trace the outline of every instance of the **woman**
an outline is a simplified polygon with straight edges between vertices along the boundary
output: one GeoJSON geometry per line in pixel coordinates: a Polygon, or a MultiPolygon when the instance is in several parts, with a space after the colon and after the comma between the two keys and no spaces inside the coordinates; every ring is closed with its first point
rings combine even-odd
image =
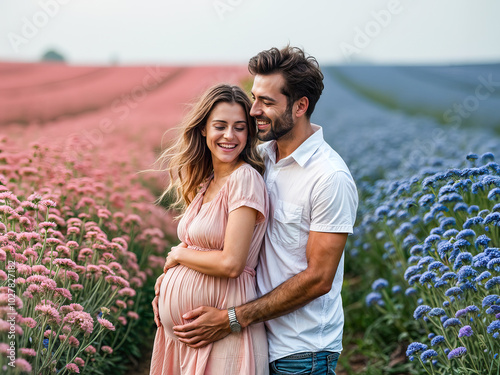
{"type": "Polygon", "coordinates": [[[187,323],[181,316],[186,312],[203,305],[226,309],[256,298],[255,281],[255,269],[267,222],[268,198],[262,176],[264,165],[257,153],[256,127],[249,113],[251,104],[246,94],[238,86],[218,85],[208,90],[187,116],[183,125],[183,134],[174,147],[163,154],[159,160],[167,163],[172,182],[160,199],[172,190],[177,196],[177,203],[187,206],[178,225],[178,234],[182,243],[169,251],[164,277],[157,282],[157,296],[153,302],[158,329],[155,339],[151,368],[151,375],[197,374],[266,374],[268,370],[267,343],[264,324],[253,325],[201,349],[191,348],[178,341],[172,330],[173,326],[187,323]]]}

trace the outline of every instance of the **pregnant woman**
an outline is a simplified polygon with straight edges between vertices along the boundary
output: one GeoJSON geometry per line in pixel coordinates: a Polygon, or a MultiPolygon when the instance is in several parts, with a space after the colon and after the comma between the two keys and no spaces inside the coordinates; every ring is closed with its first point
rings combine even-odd
{"type": "Polygon", "coordinates": [[[249,374],[268,374],[267,340],[263,323],[252,325],[238,332],[238,325],[232,326],[233,332],[225,338],[200,349],[192,348],[179,342],[171,327],[188,323],[181,317],[184,313],[203,305],[226,309],[256,298],[255,269],[267,222],[268,198],[262,176],[264,165],[256,151],[257,142],[255,123],[249,114],[251,103],[247,95],[237,86],[217,85],[206,92],[185,118],[181,136],[173,147],[162,154],[159,160],[162,164],[166,163],[171,179],[170,185],[161,197],[173,192],[177,197],[177,203],[186,207],[178,226],[178,234],[181,244],[172,248],[167,257],[166,272],[158,279],[153,307],[158,328],[155,339],[150,374],[155,375],[249,374]]]}

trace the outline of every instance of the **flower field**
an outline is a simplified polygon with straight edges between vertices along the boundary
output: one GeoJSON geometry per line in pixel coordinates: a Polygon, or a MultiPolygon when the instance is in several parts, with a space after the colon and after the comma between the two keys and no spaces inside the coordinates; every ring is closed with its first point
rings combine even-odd
{"type": "Polygon", "coordinates": [[[175,238],[175,224],[168,212],[154,203],[165,183],[165,176],[153,173],[138,173],[151,167],[160,148],[164,132],[176,125],[188,103],[208,86],[219,81],[239,81],[246,71],[240,67],[159,68],[155,67],[119,68],[89,68],[42,64],[0,64],[1,88],[0,149],[0,365],[4,374],[26,373],[45,374],[54,373],[117,374],[125,370],[132,357],[139,358],[146,339],[152,342],[151,334],[155,329],[151,308],[154,281],[161,271],[169,245],[175,238]]]}
{"type": "MultiPolygon", "coordinates": [[[[0,63],[0,367],[8,373],[54,373],[117,374],[126,372],[132,362],[148,360],[141,357],[155,329],[150,305],[155,281],[170,243],[175,240],[175,225],[169,212],[153,203],[166,183],[164,175],[147,172],[160,151],[175,133],[164,132],[175,127],[190,102],[207,87],[215,82],[248,83],[246,66],[206,67],[78,67],[65,65],[0,63]]],[[[396,109],[379,104],[387,100],[373,100],[375,78],[369,90],[356,90],[338,77],[343,74],[360,83],[359,77],[378,77],[377,67],[359,73],[325,66],[325,89],[311,120],[323,126],[326,139],[348,163],[361,193],[357,225],[346,246],[343,297],[345,314],[344,351],[339,360],[338,374],[498,374],[500,367],[500,139],[494,108],[499,96],[492,85],[491,95],[459,126],[444,124],[440,117],[457,103],[467,103],[481,77],[498,76],[498,65],[474,67],[436,68],[407,68],[396,71],[406,87],[427,74],[445,79],[426,80],[422,87],[434,93],[431,111],[415,112],[415,102],[425,105],[428,94],[424,92],[398,98],[407,107],[396,109]],[[467,85],[437,87],[455,76],[467,77],[467,85]]],[[[392,69],[384,68],[384,96],[398,85],[389,88],[392,69]]]]}

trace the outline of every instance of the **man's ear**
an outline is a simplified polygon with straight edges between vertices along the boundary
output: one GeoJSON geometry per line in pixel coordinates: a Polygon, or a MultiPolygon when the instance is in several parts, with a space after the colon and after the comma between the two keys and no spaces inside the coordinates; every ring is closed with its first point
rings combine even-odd
{"type": "Polygon", "coordinates": [[[309,106],[309,101],[307,97],[305,96],[296,101],[295,104],[295,111],[294,115],[297,117],[301,117],[305,115],[309,106]]]}

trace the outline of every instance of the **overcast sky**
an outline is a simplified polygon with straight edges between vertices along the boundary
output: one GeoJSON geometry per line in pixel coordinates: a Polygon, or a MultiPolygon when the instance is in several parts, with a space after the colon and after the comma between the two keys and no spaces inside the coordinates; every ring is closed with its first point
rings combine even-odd
{"type": "Polygon", "coordinates": [[[261,50],[290,43],[304,48],[323,64],[358,63],[403,64],[452,64],[486,62],[500,62],[500,0],[418,0],[308,0],[141,0],[2,0],[0,4],[0,61],[36,61],[47,49],[54,49],[62,53],[71,64],[107,64],[114,61],[123,64],[151,64],[246,63],[249,58],[261,50]]]}

